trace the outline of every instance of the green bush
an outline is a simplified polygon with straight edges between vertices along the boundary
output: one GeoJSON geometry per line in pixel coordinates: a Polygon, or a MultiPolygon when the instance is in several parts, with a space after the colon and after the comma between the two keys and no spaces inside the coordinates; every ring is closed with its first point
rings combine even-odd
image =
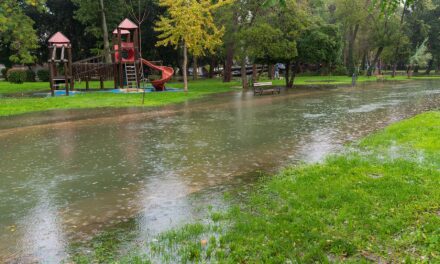
{"type": "Polygon", "coordinates": [[[50,75],[49,70],[45,69],[42,69],[38,71],[37,74],[39,81],[46,82],[48,82],[50,78],[50,75]]]}
{"type": "Polygon", "coordinates": [[[4,80],[7,80],[7,73],[9,69],[10,68],[5,68],[1,70],[1,72],[2,76],[6,79],[4,80]]]}
{"type": "Polygon", "coordinates": [[[35,72],[31,70],[27,70],[26,73],[26,80],[24,81],[29,82],[35,82],[36,80],[36,76],[35,72]]]}
{"type": "Polygon", "coordinates": [[[347,76],[348,72],[345,66],[343,65],[337,65],[332,71],[332,75],[339,76],[347,76]]]}
{"type": "Polygon", "coordinates": [[[7,80],[12,83],[20,84],[26,81],[27,77],[27,71],[22,69],[9,69],[7,72],[7,80]]]}

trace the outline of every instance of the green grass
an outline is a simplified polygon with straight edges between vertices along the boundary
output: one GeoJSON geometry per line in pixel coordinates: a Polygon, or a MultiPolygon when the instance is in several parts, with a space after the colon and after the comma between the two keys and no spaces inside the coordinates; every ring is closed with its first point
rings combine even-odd
{"type": "MultiPolygon", "coordinates": [[[[22,93],[35,92],[50,91],[49,83],[45,82],[28,82],[21,84],[13,84],[6,81],[0,81],[0,94],[22,93]]],[[[295,80],[295,85],[307,85],[330,84],[340,85],[343,84],[351,84],[351,77],[343,76],[298,76],[295,80]]],[[[360,76],[357,82],[377,81],[377,77],[370,77],[360,76]]],[[[413,79],[440,79],[440,76],[414,76],[413,79]]],[[[408,80],[407,76],[397,76],[394,78],[387,76],[385,80],[408,80]]],[[[75,88],[80,89],[85,89],[87,83],[83,82],[75,82],[75,88]]],[[[99,89],[99,81],[90,81],[90,89],[99,89]]],[[[205,80],[196,82],[197,83],[222,83],[220,80],[205,80]]],[[[182,88],[183,87],[182,83],[169,83],[170,87],[182,88]]],[[[105,87],[108,88],[113,87],[113,81],[105,81],[105,87]]],[[[284,80],[275,80],[273,84],[284,85],[284,80]]],[[[233,83],[232,86],[240,84],[233,83]]]]}
{"type": "MultiPolygon", "coordinates": [[[[329,85],[327,84],[334,85],[351,85],[352,81],[352,77],[342,76],[299,76],[295,78],[295,85],[329,85]]],[[[405,76],[400,75],[393,78],[387,75],[384,80],[389,81],[404,81],[413,80],[434,79],[440,79],[440,76],[425,76],[417,77],[415,76],[411,79],[409,79],[405,76]]],[[[379,80],[375,77],[359,76],[357,80],[358,83],[370,82],[379,80]]],[[[281,85],[285,85],[285,80],[276,80],[273,84],[281,85]]]]}
{"type": "Polygon", "coordinates": [[[264,178],[246,200],[224,213],[213,212],[210,224],[195,223],[158,235],[158,241],[151,243],[149,255],[134,253],[102,260],[103,263],[117,263],[129,257],[148,262],[151,258],[163,263],[346,263],[440,263],[440,145],[440,112],[429,112],[395,124],[354,144],[344,154],[331,156],[319,164],[304,164],[286,169],[276,176],[264,178]],[[406,155],[408,151],[426,156],[430,159],[420,159],[416,156],[406,155]]]}
{"type": "MultiPolygon", "coordinates": [[[[142,106],[142,94],[122,94],[102,93],[94,92],[74,95],[74,96],[65,97],[29,98],[30,97],[18,98],[0,98],[0,116],[7,116],[20,114],[24,113],[42,111],[56,109],[74,109],[87,108],[110,107],[142,107],[161,106],[174,103],[179,103],[191,99],[199,98],[208,94],[232,91],[230,87],[239,84],[235,82],[228,83],[224,83],[214,80],[199,81],[192,82],[188,93],[181,92],[147,93],[145,96],[145,102],[142,106]]],[[[171,87],[182,88],[182,83],[170,84],[171,87]]]]}
{"type": "MultiPolygon", "coordinates": [[[[0,81],[0,94],[16,94],[34,92],[50,92],[50,86],[48,82],[28,82],[21,84],[15,84],[5,81],[0,81]]],[[[75,82],[75,89],[86,89],[86,83],[84,82],[75,82]]],[[[99,88],[100,84],[98,81],[91,81],[89,88],[91,89],[95,89],[99,88]]],[[[113,81],[105,81],[105,88],[111,88],[113,85],[113,81]]]]}
{"type": "Polygon", "coordinates": [[[384,133],[378,134],[373,137],[368,137],[361,142],[361,145],[365,147],[371,147],[378,149],[388,148],[394,145],[409,149],[420,150],[428,154],[434,155],[436,153],[440,150],[440,116],[438,112],[435,112],[417,116],[407,121],[401,122],[397,125],[394,125],[386,128],[384,133]]]}
{"type": "MultiPolygon", "coordinates": [[[[182,102],[191,99],[199,98],[208,94],[231,91],[235,88],[240,88],[240,83],[236,81],[225,83],[218,79],[212,79],[210,80],[201,80],[189,82],[189,94],[179,93],[152,93],[146,95],[145,105],[142,105],[142,95],[138,94],[126,94],[92,93],[81,94],[69,97],[41,98],[18,97],[14,98],[6,97],[0,98],[0,116],[7,116],[39,111],[43,111],[55,109],[68,109],[87,108],[110,107],[125,107],[160,106],[182,102]]],[[[17,94],[35,92],[49,92],[48,83],[43,82],[39,82],[19,84],[12,84],[4,81],[0,83],[0,95],[17,94]]],[[[298,76],[295,82],[296,85],[346,85],[351,84],[351,78],[344,76],[298,76]]],[[[367,77],[361,76],[357,82],[377,81],[376,77],[367,77]]],[[[90,88],[96,91],[99,86],[99,82],[94,81],[90,83],[90,88]]],[[[168,87],[179,88],[183,88],[183,83],[170,83],[168,87]]],[[[85,82],[75,84],[76,89],[85,88],[85,82]]],[[[284,80],[275,80],[273,85],[284,85],[284,80]]],[[[404,76],[397,76],[394,80],[409,80],[404,76]]],[[[439,78],[432,76],[430,77],[414,77],[414,79],[439,78]]],[[[111,87],[113,82],[107,81],[104,87],[111,87]]]]}
{"type": "Polygon", "coordinates": [[[416,262],[433,262],[440,261],[440,145],[437,141],[440,137],[440,112],[424,114],[391,126],[383,131],[360,141],[360,150],[348,154],[329,157],[324,163],[288,168],[276,177],[265,181],[244,206],[235,208],[228,214],[233,227],[225,235],[226,244],[222,247],[228,254],[219,258],[231,262],[260,262],[281,263],[289,260],[300,263],[340,261],[349,262],[399,262],[403,261],[416,262]],[[403,155],[410,149],[430,153],[433,163],[426,163],[403,155]],[[386,149],[392,146],[399,146],[402,156],[396,159],[388,155],[386,149]]]}

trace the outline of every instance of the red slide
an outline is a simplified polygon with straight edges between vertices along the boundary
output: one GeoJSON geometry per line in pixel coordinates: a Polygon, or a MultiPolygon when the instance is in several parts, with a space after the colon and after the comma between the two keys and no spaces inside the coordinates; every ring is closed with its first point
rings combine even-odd
{"type": "Polygon", "coordinates": [[[152,63],[144,59],[142,59],[143,64],[144,64],[149,67],[156,70],[161,71],[162,75],[161,79],[156,80],[152,81],[151,82],[156,91],[164,91],[165,89],[165,83],[169,81],[172,77],[174,73],[174,69],[170,67],[164,66],[159,66],[152,63]]]}

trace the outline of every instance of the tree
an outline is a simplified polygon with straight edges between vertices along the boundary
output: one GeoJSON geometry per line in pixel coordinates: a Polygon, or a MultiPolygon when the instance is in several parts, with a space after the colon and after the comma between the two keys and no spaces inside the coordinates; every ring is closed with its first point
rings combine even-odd
{"type": "Polygon", "coordinates": [[[373,6],[379,6],[383,14],[388,15],[389,15],[393,13],[401,6],[406,5],[410,5],[416,1],[414,0],[373,0],[373,6]]]}
{"type": "Polygon", "coordinates": [[[426,66],[428,63],[432,58],[432,53],[428,52],[427,43],[428,39],[425,39],[419,47],[417,47],[416,52],[410,57],[409,62],[410,63],[408,69],[408,76],[409,78],[412,74],[413,69],[414,65],[421,66],[426,66]]]}
{"type": "MultiPolygon", "coordinates": [[[[19,1],[15,0],[1,0],[0,5],[0,51],[9,55],[10,62],[29,64],[34,62],[36,58],[32,51],[38,48],[38,40],[36,32],[33,26],[35,22],[24,13],[24,9],[28,6],[36,6],[40,12],[44,10],[44,0],[23,0],[19,1]]],[[[8,60],[3,62],[8,64],[8,60]]]]}
{"type": "Polygon", "coordinates": [[[95,53],[99,53],[103,49],[107,61],[111,61],[110,51],[109,34],[117,26],[124,16],[126,12],[126,6],[124,1],[120,0],[101,0],[97,1],[81,0],[72,0],[78,7],[75,13],[75,18],[85,25],[86,25],[86,32],[90,33],[96,37],[102,39],[102,43],[98,43],[95,53]],[[101,50],[100,46],[103,47],[101,50]]]}
{"type": "Polygon", "coordinates": [[[77,9],[76,5],[70,1],[62,0],[47,0],[45,6],[46,12],[40,12],[35,6],[28,6],[25,10],[26,15],[30,17],[34,21],[39,21],[35,26],[39,42],[39,48],[36,50],[37,62],[42,63],[47,61],[49,50],[47,46],[47,41],[55,32],[60,31],[64,33],[68,37],[71,42],[73,51],[73,61],[92,56],[91,50],[96,46],[97,39],[92,35],[86,32],[83,24],[75,20],[74,14],[77,9]]]}
{"type": "Polygon", "coordinates": [[[429,74],[435,64],[437,66],[436,69],[437,70],[440,68],[440,43],[439,39],[440,33],[440,25],[439,21],[440,13],[440,1],[436,0],[434,5],[432,9],[427,10],[421,17],[421,18],[429,27],[428,37],[428,41],[427,45],[433,57],[429,63],[427,68],[426,73],[429,74]]]}
{"type": "Polygon", "coordinates": [[[206,51],[211,52],[222,43],[221,39],[224,33],[224,27],[219,28],[215,25],[212,12],[216,9],[227,4],[232,3],[233,0],[220,0],[214,4],[211,0],[160,0],[159,5],[167,8],[168,14],[165,16],[161,16],[159,20],[156,24],[155,30],[162,33],[158,36],[159,40],[156,45],[159,46],[172,46],[177,48],[181,45],[183,49],[183,63],[184,91],[188,91],[187,67],[188,61],[188,51],[194,54],[204,54],[206,51]]]}
{"type": "Polygon", "coordinates": [[[372,21],[371,26],[372,33],[371,35],[373,46],[376,50],[374,57],[372,62],[368,68],[367,72],[367,76],[371,76],[375,70],[382,53],[386,47],[391,46],[400,41],[399,39],[400,35],[399,26],[400,28],[400,17],[396,12],[388,13],[384,15],[380,12],[372,10],[369,17],[370,17],[372,21]]]}
{"type": "Polygon", "coordinates": [[[337,0],[335,3],[337,20],[341,23],[342,29],[344,32],[346,41],[345,50],[346,60],[344,61],[347,69],[348,75],[351,76],[355,71],[356,66],[355,51],[355,46],[358,35],[359,32],[366,22],[368,12],[366,12],[369,5],[369,0],[337,0]]]}
{"type": "Polygon", "coordinates": [[[342,47],[341,35],[338,26],[327,24],[323,22],[316,22],[305,30],[301,35],[297,43],[298,56],[295,60],[296,64],[312,64],[321,65],[327,68],[330,73],[333,67],[340,63],[342,47]]]}

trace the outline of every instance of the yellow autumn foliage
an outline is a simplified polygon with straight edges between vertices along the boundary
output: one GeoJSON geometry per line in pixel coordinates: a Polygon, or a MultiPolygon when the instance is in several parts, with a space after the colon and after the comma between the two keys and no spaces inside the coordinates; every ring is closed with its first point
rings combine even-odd
{"type": "Polygon", "coordinates": [[[173,46],[177,48],[180,44],[184,42],[191,53],[196,56],[204,55],[206,51],[211,52],[222,43],[222,38],[225,30],[224,27],[218,27],[215,25],[212,11],[220,7],[231,3],[235,0],[220,0],[215,3],[210,0],[159,0],[159,5],[167,8],[167,16],[161,16],[155,27],[156,32],[161,32],[158,38],[157,46],[173,46]]]}

